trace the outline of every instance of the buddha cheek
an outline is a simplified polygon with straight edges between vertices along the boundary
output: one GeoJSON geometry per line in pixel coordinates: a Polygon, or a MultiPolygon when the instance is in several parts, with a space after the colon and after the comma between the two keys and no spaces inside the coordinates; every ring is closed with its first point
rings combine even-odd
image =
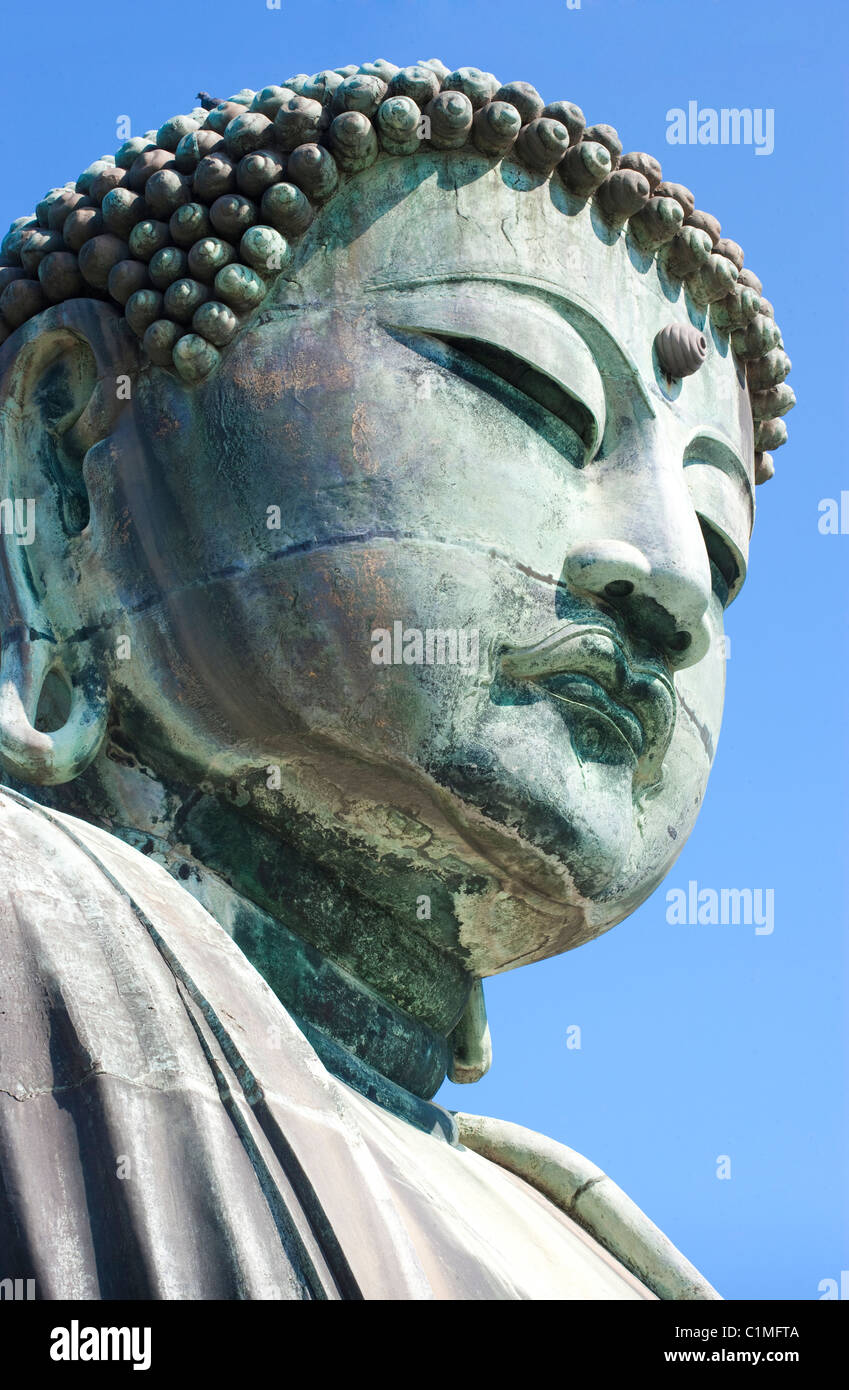
{"type": "Polygon", "coordinates": [[[713,596],[708,612],[711,634],[711,642],[706,656],[699,663],[676,674],[676,686],[683,717],[688,718],[693,726],[701,730],[700,741],[704,744],[711,762],[715,753],[722,719],[727,671],[727,663],[731,656],[731,638],[725,635],[722,610],[717,600],[713,596]]]}

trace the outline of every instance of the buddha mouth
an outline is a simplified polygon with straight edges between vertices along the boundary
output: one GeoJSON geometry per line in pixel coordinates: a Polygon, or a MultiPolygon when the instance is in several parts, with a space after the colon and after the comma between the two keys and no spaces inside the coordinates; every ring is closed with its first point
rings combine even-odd
{"type": "Polygon", "coordinates": [[[677,703],[672,679],[657,663],[634,658],[624,646],[618,633],[604,624],[567,623],[537,643],[526,647],[501,647],[498,660],[499,674],[508,681],[532,684],[554,702],[569,708],[562,710],[569,723],[574,722],[574,711],[583,709],[630,752],[638,779],[648,784],[658,779],[675,723],[677,703]]]}

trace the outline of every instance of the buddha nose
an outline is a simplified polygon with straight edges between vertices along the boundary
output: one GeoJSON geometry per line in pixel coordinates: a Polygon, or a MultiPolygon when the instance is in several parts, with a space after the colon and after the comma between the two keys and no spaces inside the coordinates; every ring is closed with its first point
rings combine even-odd
{"type": "Polygon", "coordinates": [[[576,596],[589,598],[617,612],[630,636],[646,642],[663,657],[673,670],[696,664],[706,653],[711,642],[707,616],[710,588],[709,568],[705,564],[705,575],[682,564],[654,565],[642,550],[625,541],[606,539],[578,543],[566,553],[562,578],[576,596]]]}

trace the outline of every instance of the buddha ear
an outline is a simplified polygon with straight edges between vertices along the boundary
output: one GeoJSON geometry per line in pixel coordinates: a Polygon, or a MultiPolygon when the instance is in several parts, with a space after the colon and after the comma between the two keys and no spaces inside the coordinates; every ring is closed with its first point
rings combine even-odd
{"type": "Polygon", "coordinates": [[[95,756],[105,735],[108,713],[106,667],[91,630],[94,615],[81,610],[83,588],[75,579],[84,569],[90,543],[86,461],[91,450],[111,434],[130,394],[139,363],[137,344],[126,324],[111,306],[91,300],[72,300],[52,307],[18,329],[0,348],[0,766],[25,783],[56,784],[78,777],[95,756]],[[54,714],[47,717],[43,697],[52,691],[54,714]]]}

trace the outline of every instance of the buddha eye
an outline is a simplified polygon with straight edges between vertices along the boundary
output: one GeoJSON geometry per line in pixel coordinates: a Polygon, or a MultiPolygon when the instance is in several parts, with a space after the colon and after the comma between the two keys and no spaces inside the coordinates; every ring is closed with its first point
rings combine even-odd
{"type": "Polygon", "coordinates": [[[741,572],[731,548],[719,533],[702,515],[698,513],[698,518],[710,564],[713,588],[723,608],[727,606],[729,599],[729,594],[735,590],[741,577],[741,572]]]}
{"type": "Polygon", "coordinates": [[[484,391],[516,415],[544,438],[575,466],[582,467],[596,437],[596,423],[591,411],[550,377],[510,351],[479,339],[444,333],[402,330],[393,327],[388,330],[407,346],[484,391]]]}
{"type": "Polygon", "coordinates": [[[589,410],[550,378],[507,350],[476,339],[444,336],[439,339],[457,354],[478,365],[565,423],[578,435],[585,447],[590,447],[595,433],[595,423],[589,410]]]}

